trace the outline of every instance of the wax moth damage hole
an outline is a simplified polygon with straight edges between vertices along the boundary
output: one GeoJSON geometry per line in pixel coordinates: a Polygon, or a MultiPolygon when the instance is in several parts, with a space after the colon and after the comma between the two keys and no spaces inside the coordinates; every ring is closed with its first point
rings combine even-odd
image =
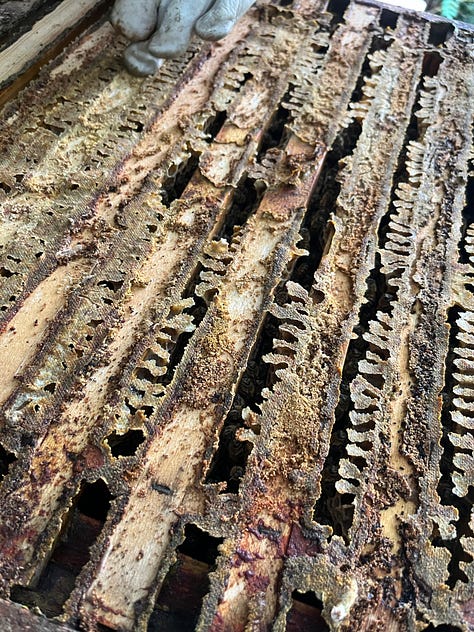
{"type": "Polygon", "coordinates": [[[62,522],[62,527],[48,561],[42,572],[33,584],[27,587],[16,585],[12,588],[10,597],[14,601],[25,605],[31,608],[37,608],[48,617],[55,617],[61,614],[65,603],[73,591],[77,577],[90,558],[90,549],[101,533],[113,498],[105,482],[100,479],[93,483],[82,483],[79,492],[74,500],[71,508],[62,522]]]}
{"type": "MultiPolygon", "coordinates": [[[[170,384],[173,378],[174,374],[182,359],[195,330],[200,324],[205,317],[208,307],[204,299],[194,294],[197,278],[193,279],[184,292],[184,298],[192,297],[194,302],[193,305],[183,310],[183,314],[189,314],[195,327],[191,330],[176,331],[173,327],[163,327],[162,332],[170,337],[168,341],[162,345],[170,353],[169,358],[166,364],[166,372],[159,376],[154,376],[148,368],[142,366],[135,374],[137,379],[152,384],[160,384],[166,387],[170,384]]],[[[163,364],[158,358],[158,364],[163,364]]]]}
{"type": "Polygon", "coordinates": [[[123,434],[119,434],[114,432],[107,437],[106,441],[110,448],[113,457],[126,456],[133,456],[145,439],[145,435],[143,431],[139,429],[132,429],[123,434]]]}
{"type": "Polygon", "coordinates": [[[224,540],[212,536],[192,524],[188,524],[185,528],[185,538],[183,542],[176,550],[177,560],[170,568],[164,580],[148,625],[147,632],[194,632],[201,610],[203,600],[210,588],[209,574],[214,568],[218,555],[218,547],[224,540]]]}
{"type": "Polygon", "coordinates": [[[298,591],[293,591],[292,596],[292,606],[287,615],[286,626],[286,632],[323,632],[329,632],[329,628],[326,622],[322,616],[323,603],[317,597],[313,591],[302,593],[298,591]]]}
{"type": "Polygon", "coordinates": [[[123,280],[118,281],[108,280],[102,280],[97,283],[97,286],[106,288],[112,292],[115,293],[119,291],[122,288],[123,284],[123,280]]]}

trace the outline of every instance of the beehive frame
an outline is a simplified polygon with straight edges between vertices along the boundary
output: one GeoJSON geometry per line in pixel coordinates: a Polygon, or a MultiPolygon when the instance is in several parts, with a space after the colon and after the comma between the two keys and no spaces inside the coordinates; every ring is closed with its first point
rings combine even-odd
{"type": "Polygon", "coordinates": [[[465,27],[360,1],[326,6],[308,3],[257,6],[222,43],[194,43],[182,58],[165,63],[155,78],[133,78],[120,66],[123,42],[104,19],[95,21],[14,98],[10,92],[0,119],[1,284],[1,385],[0,583],[5,611],[55,629],[40,613],[72,629],[257,631],[270,630],[474,630],[473,300],[474,240],[472,197],[473,31],[465,27]],[[17,610],[12,602],[28,605],[36,615],[17,610]]]}

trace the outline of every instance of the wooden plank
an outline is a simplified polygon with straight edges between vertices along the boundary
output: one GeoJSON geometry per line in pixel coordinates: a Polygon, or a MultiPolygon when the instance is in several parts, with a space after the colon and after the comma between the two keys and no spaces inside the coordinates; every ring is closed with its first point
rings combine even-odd
{"type": "Polygon", "coordinates": [[[223,42],[192,45],[180,59],[166,61],[154,78],[130,77],[119,61],[126,42],[99,19],[38,75],[0,113],[0,365],[0,591],[5,609],[17,614],[16,600],[76,629],[226,631],[285,630],[404,630],[441,625],[468,627],[472,620],[473,350],[471,139],[473,109],[472,31],[459,28],[449,37],[437,23],[366,2],[328,5],[303,0],[292,5],[253,8],[223,42]]]}
{"type": "Polygon", "coordinates": [[[2,631],[5,632],[34,632],[72,632],[73,628],[59,623],[50,621],[44,617],[41,617],[31,612],[26,608],[0,598],[0,615],[2,623],[2,631]]]}
{"type": "Polygon", "coordinates": [[[49,12],[53,10],[60,0],[25,0],[20,2],[17,0],[5,0],[1,3],[0,18],[0,49],[6,48],[32,27],[31,26],[49,12]]]}
{"type": "Polygon", "coordinates": [[[36,74],[41,66],[59,53],[62,48],[82,31],[90,23],[88,19],[96,20],[99,14],[103,13],[111,3],[105,0],[100,2],[93,0],[64,0],[61,4],[34,24],[29,31],[23,34],[7,48],[0,51],[0,88],[4,88],[0,94],[0,106],[4,103],[36,74]],[[26,71],[30,71],[20,81],[15,84],[15,88],[4,89],[10,82],[26,71]]]}
{"type": "MultiPolygon", "coordinates": [[[[261,427],[260,436],[252,438],[255,446],[248,472],[242,481],[244,493],[239,523],[247,527],[226,542],[226,550],[234,550],[233,559],[223,561],[222,571],[225,575],[225,590],[209,628],[235,629],[244,616],[247,603],[258,600],[264,606],[247,614],[248,624],[265,629],[276,616],[279,584],[293,528],[316,501],[321,473],[317,464],[323,462],[319,455],[327,453],[337,399],[332,393],[339,388],[341,375],[339,368],[343,363],[353,325],[359,311],[362,292],[356,288],[363,285],[373,263],[376,247],[374,236],[381,218],[389,206],[390,183],[413,105],[414,88],[418,83],[422,60],[422,54],[404,55],[395,38],[394,45],[387,51],[380,81],[382,88],[368,105],[361,133],[342,182],[334,219],[336,230],[309,296],[301,289],[294,288],[294,300],[274,312],[283,323],[301,323],[298,340],[291,344],[275,340],[275,352],[266,358],[278,367],[278,381],[262,405],[262,415],[251,418],[254,426],[261,427]],[[256,581],[245,584],[241,579],[248,572],[256,581]],[[246,558],[237,564],[240,551],[246,551],[246,558]],[[396,113],[388,114],[392,102],[397,104],[396,113]],[[353,191],[359,188],[365,193],[354,196],[353,191]],[[324,298],[313,301],[313,293],[324,298]],[[324,329],[316,324],[325,322],[324,329]]],[[[327,614],[333,613],[360,580],[354,571],[340,578],[338,590],[314,584],[318,595],[322,595],[327,614]]],[[[423,26],[419,29],[401,22],[399,26],[400,40],[411,41],[410,49],[422,49],[424,37],[423,26]]],[[[372,14],[355,14],[352,19],[371,20],[372,14]]],[[[314,576],[318,575],[318,561],[314,560],[314,576]]],[[[277,629],[283,629],[283,618],[281,614],[277,629]]],[[[340,619],[345,620],[351,604],[340,619]]]]}

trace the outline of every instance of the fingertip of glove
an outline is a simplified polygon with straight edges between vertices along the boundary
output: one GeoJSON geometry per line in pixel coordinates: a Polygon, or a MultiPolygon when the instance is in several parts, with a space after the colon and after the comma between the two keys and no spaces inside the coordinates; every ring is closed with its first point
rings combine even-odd
{"type": "Polygon", "coordinates": [[[124,51],[123,59],[126,69],[133,75],[141,77],[152,75],[156,72],[163,63],[163,59],[157,58],[153,56],[143,48],[143,44],[133,44],[124,51]]]}
{"type": "Polygon", "coordinates": [[[204,16],[196,22],[195,31],[202,39],[215,41],[223,38],[228,35],[235,25],[235,20],[229,20],[221,21],[204,16]]]}
{"type": "Polygon", "coordinates": [[[157,41],[156,43],[150,42],[149,46],[148,46],[150,53],[154,56],[161,58],[173,58],[177,57],[185,52],[187,45],[179,44],[181,43],[161,42],[157,41]]]}

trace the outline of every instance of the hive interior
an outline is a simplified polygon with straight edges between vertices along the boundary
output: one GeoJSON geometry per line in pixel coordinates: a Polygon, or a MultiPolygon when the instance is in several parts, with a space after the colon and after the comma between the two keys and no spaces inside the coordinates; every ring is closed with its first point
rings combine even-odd
{"type": "Polygon", "coordinates": [[[97,19],[14,97],[10,94],[0,115],[0,312],[1,316],[0,529],[0,611],[20,629],[30,623],[56,631],[60,619],[69,629],[173,631],[474,630],[474,182],[472,176],[473,32],[454,24],[369,3],[331,1],[328,6],[307,2],[258,5],[222,43],[194,42],[184,56],[166,62],[154,78],[131,78],[119,61],[125,43],[104,19],[97,19]]]}

